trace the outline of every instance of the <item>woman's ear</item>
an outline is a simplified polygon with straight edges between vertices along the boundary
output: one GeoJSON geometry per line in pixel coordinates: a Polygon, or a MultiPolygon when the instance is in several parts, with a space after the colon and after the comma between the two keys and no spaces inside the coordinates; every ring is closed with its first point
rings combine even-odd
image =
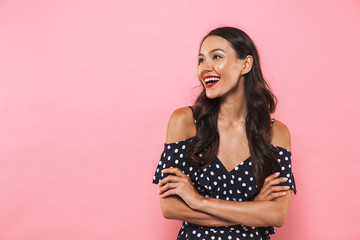
{"type": "Polygon", "coordinates": [[[243,74],[246,74],[251,70],[253,62],[253,57],[251,55],[247,55],[243,60],[243,74]]]}

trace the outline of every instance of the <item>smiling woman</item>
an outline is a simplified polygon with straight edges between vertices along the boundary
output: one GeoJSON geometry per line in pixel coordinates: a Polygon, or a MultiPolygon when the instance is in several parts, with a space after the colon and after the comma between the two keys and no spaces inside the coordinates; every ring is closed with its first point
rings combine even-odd
{"type": "Polygon", "coordinates": [[[262,76],[259,57],[255,46],[251,39],[240,29],[230,27],[216,28],[205,36],[201,44],[199,52],[198,77],[204,88],[193,106],[176,109],[170,117],[164,149],[154,175],[153,182],[159,185],[160,203],[164,218],[184,221],[176,239],[269,239],[274,230],[273,226],[279,227],[283,225],[287,214],[291,192],[296,193],[294,178],[291,167],[291,146],[289,129],[285,125],[269,115],[275,111],[276,99],[262,76]]]}

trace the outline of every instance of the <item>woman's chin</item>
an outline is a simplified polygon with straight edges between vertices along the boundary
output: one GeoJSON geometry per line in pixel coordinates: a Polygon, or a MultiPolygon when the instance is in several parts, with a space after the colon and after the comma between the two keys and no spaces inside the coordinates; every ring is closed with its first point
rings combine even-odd
{"type": "Polygon", "coordinates": [[[217,97],[217,96],[211,93],[206,92],[206,94],[207,98],[212,99],[218,98],[217,97]]]}

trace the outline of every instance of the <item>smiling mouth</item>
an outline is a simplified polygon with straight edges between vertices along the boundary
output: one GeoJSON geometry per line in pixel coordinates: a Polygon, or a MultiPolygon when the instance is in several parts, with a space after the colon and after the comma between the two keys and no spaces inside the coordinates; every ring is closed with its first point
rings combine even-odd
{"type": "Polygon", "coordinates": [[[205,81],[205,84],[206,88],[209,88],[214,86],[220,79],[219,77],[209,77],[211,78],[207,78],[203,81],[205,81]]]}

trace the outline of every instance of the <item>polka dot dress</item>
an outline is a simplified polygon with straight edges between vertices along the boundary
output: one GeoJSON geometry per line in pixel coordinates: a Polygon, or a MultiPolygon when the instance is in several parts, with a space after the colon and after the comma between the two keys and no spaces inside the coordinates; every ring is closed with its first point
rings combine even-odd
{"type": "MultiPolygon", "coordinates": [[[[236,167],[229,172],[224,166],[220,160],[216,157],[210,165],[202,170],[197,170],[185,161],[185,154],[192,137],[182,141],[171,143],[164,143],[164,149],[154,175],[153,180],[153,184],[158,184],[161,180],[170,174],[161,172],[161,170],[167,168],[178,168],[189,176],[194,186],[198,193],[208,198],[213,198],[231,201],[252,201],[257,187],[253,173],[251,159],[250,157],[242,162],[236,167]]],[[[178,240],[198,239],[223,240],[233,239],[234,240],[243,240],[247,239],[258,240],[270,239],[269,234],[275,233],[273,227],[252,227],[243,225],[211,227],[193,224],[189,222],[183,221],[177,237],[178,240]]],[[[279,184],[279,186],[288,186],[296,193],[294,178],[291,168],[291,152],[281,147],[277,146],[279,150],[278,159],[277,159],[281,166],[281,172],[280,177],[287,177],[289,181],[279,184]]]]}

